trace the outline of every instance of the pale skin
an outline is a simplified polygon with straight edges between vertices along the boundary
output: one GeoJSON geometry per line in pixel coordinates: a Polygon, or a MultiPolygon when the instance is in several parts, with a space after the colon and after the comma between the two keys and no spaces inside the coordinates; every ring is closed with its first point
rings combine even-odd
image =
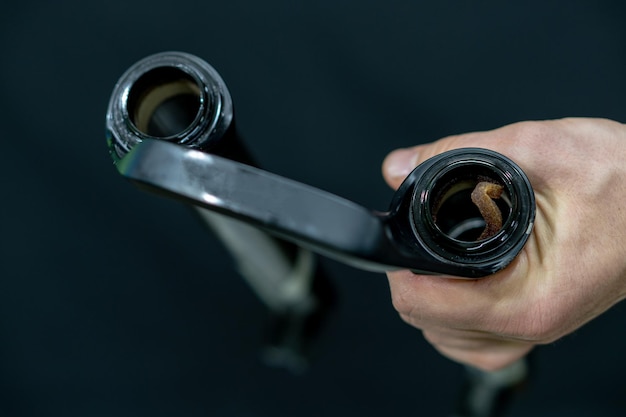
{"type": "Polygon", "coordinates": [[[422,331],[424,336],[439,352],[455,361],[485,370],[500,369],[524,356],[536,345],[550,343],[576,330],[626,297],[626,125],[608,119],[580,119],[516,123],[496,130],[448,137],[427,145],[397,150],[389,154],[383,164],[383,177],[394,190],[415,166],[433,156],[448,150],[465,147],[480,147],[500,152],[515,161],[527,174],[534,189],[537,205],[535,227],[525,247],[512,264],[500,272],[479,280],[466,280],[449,277],[417,275],[405,270],[388,273],[393,304],[403,320],[422,331]]]}

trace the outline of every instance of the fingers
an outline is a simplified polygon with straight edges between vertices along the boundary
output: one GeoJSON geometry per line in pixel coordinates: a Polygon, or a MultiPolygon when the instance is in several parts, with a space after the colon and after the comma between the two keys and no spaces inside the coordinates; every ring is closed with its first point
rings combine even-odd
{"type": "Polygon", "coordinates": [[[495,371],[503,368],[513,363],[526,355],[533,349],[534,345],[530,343],[525,342],[502,340],[496,340],[492,338],[482,337],[470,337],[463,335],[456,337],[449,334],[440,334],[436,331],[427,331],[423,332],[424,336],[433,346],[438,352],[452,360],[457,362],[475,367],[485,371],[495,371]]]}
{"type": "Polygon", "coordinates": [[[393,305],[407,323],[422,330],[425,337],[441,354],[455,361],[485,370],[497,370],[514,362],[530,351],[536,343],[530,340],[523,340],[523,335],[515,335],[510,328],[518,329],[523,332],[524,326],[514,324],[518,320],[525,320],[518,307],[510,304],[507,292],[512,291],[510,285],[502,285],[501,280],[511,280],[503,275],[489,277],[479,280],[462,280],[449,277],[439,277],[416,275],[406,271],[388,273],[391,286],[393,305]]]}
{"type": "Polygon", "coordinates": [[[450,277],[418,275],[405,270],[388,273],[393,306],[407,324],[422,330],[425,337],[441,354],[455,361],[485,370],[499,369],[513,362],[529,350],[531,345],[523,344],[524,349],[509,349],[513,343],[494,335],[504,329],[510,320],[506,299],[499,293],[502,286],[490,281],[500,281],[492,276],[479,280],[466,280],[450,277]],[[497,324],[491,321],[498,317],[497,324]],[[486,329],[480,331],[474,329],[486,329]]]}
{"type": "Polygon", "coordinates": [[[492,333],[505,333],[508,326],[517,319],[515,314],[519,309],[517,302],[518,296],[523,295],[525,280],[516,279],[520,271],[518,265],[511,265],[511,267],[496,274],[477,280],[460,279],[449,277],[413,274],[409,271],[388,272],[388,276],[393,306],[408,323],[420,329],[453,326],[456,330],[481,328],[492,333]]]}

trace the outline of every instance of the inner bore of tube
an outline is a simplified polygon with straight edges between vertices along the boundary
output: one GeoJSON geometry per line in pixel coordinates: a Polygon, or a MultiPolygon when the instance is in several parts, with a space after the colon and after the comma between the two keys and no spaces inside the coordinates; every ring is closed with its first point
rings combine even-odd
{"type": "Polygon", "coordinates": [[[136,129],[145,134],[154,137],[162,138],[175,136],[183,132],[194,123],[200,112],[202,101],[201,90],[194,78],[182,70],[172,67],[160,67],[149,71],[140,77],[131,88],[129,94],[127,108],[130,119],[136,129]]]}
{"type": "MultiPolygon", "coordinates": [[[[495,175],[471,174],[456,171],[449,175],[444,176],[435,186],[433,190],[434,199],[430,209],[433,221],[439,230],[451,239],[468,242],[476,242],[486,226],[485,221],[476,205],[472,202],[471,197],[472,192],[478,183],[484,181],[494,182],[503,185],[495,175]]],[[[506,223],[511,211],[511,200],[505,188],[500,198],[493,200],[502,214],[502,225],[506,223]]]]}

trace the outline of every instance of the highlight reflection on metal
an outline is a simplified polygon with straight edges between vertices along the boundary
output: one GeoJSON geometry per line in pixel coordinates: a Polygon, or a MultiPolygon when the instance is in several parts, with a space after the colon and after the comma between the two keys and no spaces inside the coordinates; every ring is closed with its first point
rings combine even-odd
{"type": "Polygon", "coordinates": [[[232,101],[219,75],[203,61],[185,54],[173,53],[149,59],[130,70],[114,91],[107,118],[110,148],[120,174],[141,186],[248,223],[278,237],[360,268],[377,271],[407,268],[419,273],[442,274],[476,278],[496,272],[509,264],[523,247],[532,228],[535,210],[534,196],[529,181],[519,167],[506,157],[489,150],[473,148],[455,150],[437,156],[417,167],[407,178],[396,193],[388,210],[384,212],[371,210],[333,194],[287,179],[231,159],[227,148],[236,140],[229,136],[232,122],[232,101]],[[469,199],[470,189],[485,178],[503,185],[504,191],[501,206],[504,221],[500,231],[488,239],[476,240],[485,224],[469,199]]]}

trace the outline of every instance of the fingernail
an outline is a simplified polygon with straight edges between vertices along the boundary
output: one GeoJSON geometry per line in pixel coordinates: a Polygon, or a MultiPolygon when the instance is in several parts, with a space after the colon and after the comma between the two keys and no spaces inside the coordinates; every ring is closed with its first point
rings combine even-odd
{"type": "Polygon", "coordinates": [[[413,148],[397,149],[388,155],[386,163],[386,169],[388,176],[395,178],[406,178],[413,170],[417,166],[418,160],[418,152],[413,148]]]}

